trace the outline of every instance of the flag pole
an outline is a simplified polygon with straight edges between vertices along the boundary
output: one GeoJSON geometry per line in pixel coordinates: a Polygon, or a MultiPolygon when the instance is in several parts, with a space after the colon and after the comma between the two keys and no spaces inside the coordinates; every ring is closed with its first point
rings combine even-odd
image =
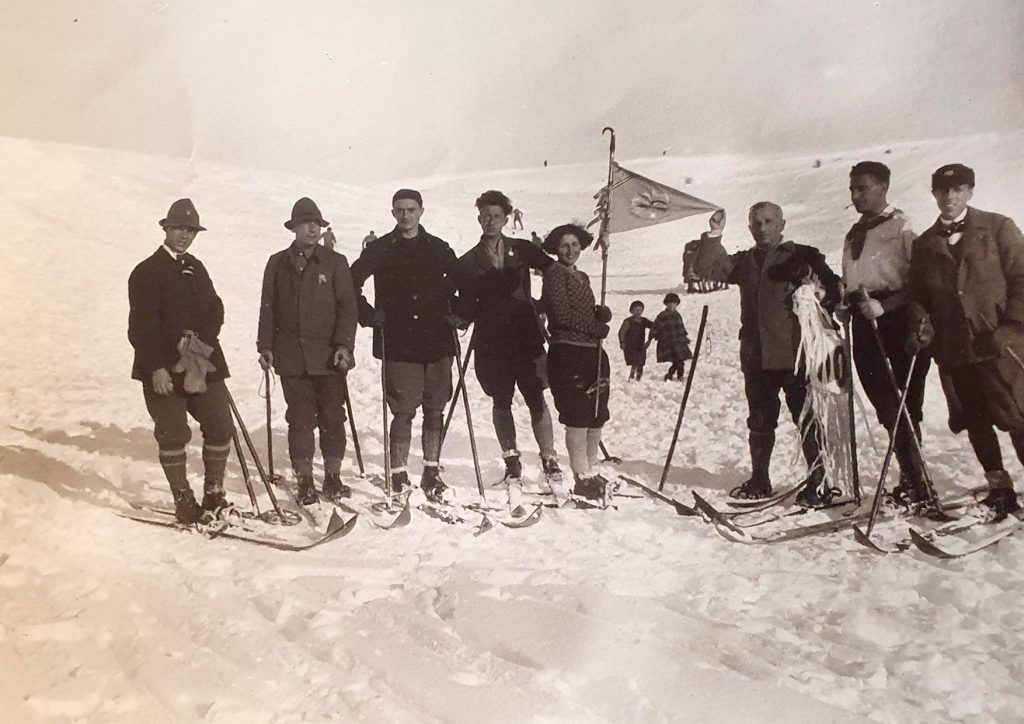
{"type": "MultiPolygon", "coordinates": [[[[608,226],[610,215],[611,193],[615,147],[616,143],[615,130],[611,127],[604,127],[601,134],[610,133],[608,170],[605,194],[604,204],[598,238],[598,244],[601,250],[601,268],[600,305],[604,307],[606,299],[606,288],[608,257],[608,226]]],[[[602,375],[603,340],[598,340],[597,355],[597,372],[595,388],[594,416],[597,417],[600,403],[600,394],[602,375]]]]}

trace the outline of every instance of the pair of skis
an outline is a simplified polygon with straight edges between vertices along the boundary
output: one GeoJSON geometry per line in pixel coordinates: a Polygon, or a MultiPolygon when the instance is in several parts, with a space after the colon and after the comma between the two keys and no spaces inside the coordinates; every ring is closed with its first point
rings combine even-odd
{"type": "Polygon", "coordinates": [[[248,525],[243,521],[258,520],[258,518],[242,518],[242,523],[233,523],[228,519],[217,519],[210,522],[186,526],[177,521],[172,511],[154,507],[137,505],[129,512],[118,512],[120,517],[143,523],[181,530],[195,531],[203,534],[212,539],[217,538],[229,539],[291,552],[305,551],[346,536],[354,529],[359,516],[353,515],[346,521],[334,510],[324,533],[305,542],[301,543],[270,537],[259,532],[255,525],[248,525]]]}

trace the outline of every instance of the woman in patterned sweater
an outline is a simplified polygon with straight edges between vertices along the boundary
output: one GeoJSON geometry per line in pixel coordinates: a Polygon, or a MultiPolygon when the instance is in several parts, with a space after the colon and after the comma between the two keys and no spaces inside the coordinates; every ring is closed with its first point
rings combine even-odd
{"type": "Polygon", "coordinates": [[[599,386],[597,382],[598,344],[608,335],[611,312],[606,306],[596,306],[588,276],[574,267],[581,251],[589,246],[594,237],[574,223],[557,227],[549,233],[543,244],[544,251],[557,257],[558,263],[549,265],[543,272],[542,302],[547,314],[550,343],[547,361],[547,370],[552,396],[561,422],[566,428],[566,444],[575,481],[573,493],[594,500],[603,500],[608,481],[591,469],[598,459],[602,425],[608,420],[609,360],[603,350],[600,357],[601,373],[599,386]],[[595,415],[595,393],[599,396],[595,415]]]}

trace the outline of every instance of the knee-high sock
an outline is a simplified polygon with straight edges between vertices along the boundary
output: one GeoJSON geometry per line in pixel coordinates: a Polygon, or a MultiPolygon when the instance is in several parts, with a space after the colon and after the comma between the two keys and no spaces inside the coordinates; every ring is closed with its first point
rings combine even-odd
{"type": "Polygon", "coordinates": [[[223,482],[227,459],[229,455],[231,445],[230,441],[222,444],[213,444],[204,440],[202,454],[205,475],[204,492],[216,493],[223,491],[223,482]]]}
{"type": "Polygon", "coordinates": [[[492,419],[495,433],[502,450],[504,451],[517,449],[517,437],[514,419],[512,413],[511,408],[507,406],[502,406],[495,402],[492,405],[492,419]]]}
{"type": "Polygon", "coordinates": [[[576,475],[588,476],[591,472],[591,467],[588,459],[587,450],[588,437],[586,428],[566,427],[565,432],[566,445],[572,471],[576,475]]]}
{"type": "Polygon", "coordinates": [[[591,466],[598,464],[601,460],[600,447],[601,442],[602,428],[587,428],[587,453],[588,461],[591,466]]]}
{"type": "Polygon", "coordinates": [[[160,449],[159,454],[159,460],[170,487],[172,491],[180,491],[190,487],[187,479],[186,456],[185,447],[177,449],[160,449]]]}

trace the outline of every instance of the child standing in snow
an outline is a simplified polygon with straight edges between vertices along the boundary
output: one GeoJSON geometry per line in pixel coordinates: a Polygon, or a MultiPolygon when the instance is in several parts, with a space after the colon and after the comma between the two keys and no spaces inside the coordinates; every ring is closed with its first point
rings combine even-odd
{"type": "Polygon", "coordinates": [[[656,356],[658,362],[671,362],[670,368],[664,378],[665,381],[673,379],[673,374],[678,379],[682,380],[686,361],[692,357],[689,345],[689,338],[681,316],[677,311],[680,300],[679,296],[673,292],[669,292],[664,298],[665,309],[655,318],[651,332],[651,339],[657,339],[656,356]]]}
{"type": "Polygon", "coordinates": [[[654,324],[648,319],[643,317],[644,305],[642,301],[637,300],[632,302],[629,308],[630,316],[623,321],[618,333],[619,343],[624,355],[625,364],[630,366],[629,380],[640,380],[646,360],[647,348],[650,342],[646,338],[646,330],[651,329],[654,324]]]}

